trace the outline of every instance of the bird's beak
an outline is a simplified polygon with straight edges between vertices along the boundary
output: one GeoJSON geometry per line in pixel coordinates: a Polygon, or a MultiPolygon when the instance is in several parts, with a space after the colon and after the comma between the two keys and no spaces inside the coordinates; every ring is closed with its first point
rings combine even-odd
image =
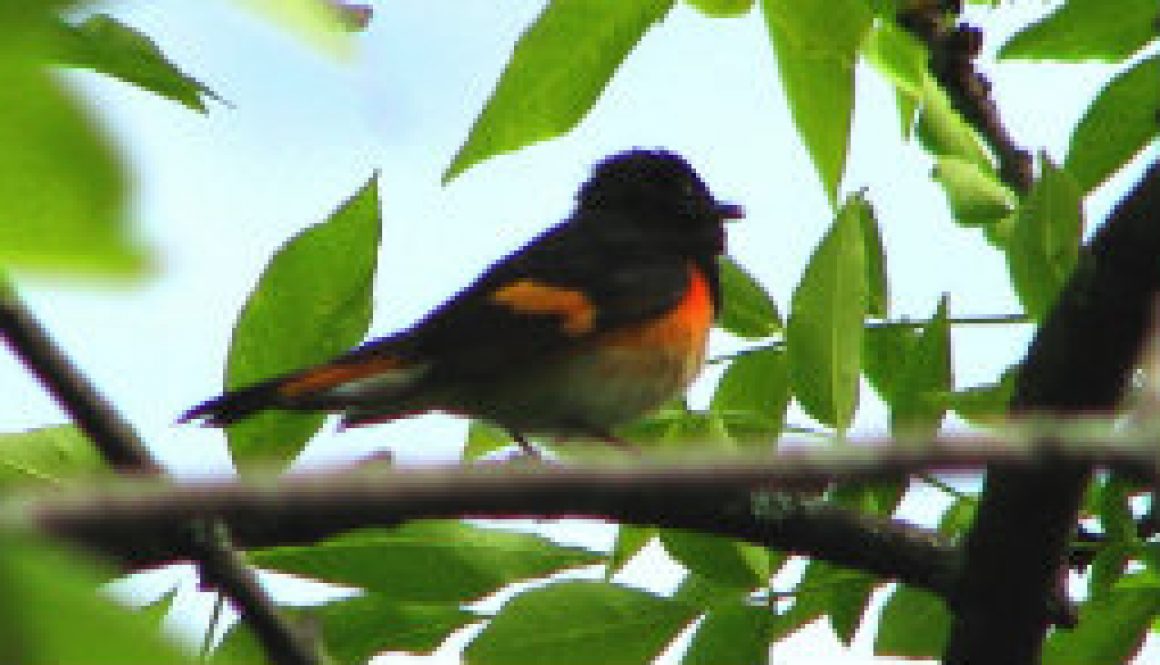
{"type": "Polygon", "coordinates": [[[740,205],[731,203],[717,202],[716,207],[716,211],[719,217],[723,220],[737,220],[744,218],[744,208],[740,205]]]}

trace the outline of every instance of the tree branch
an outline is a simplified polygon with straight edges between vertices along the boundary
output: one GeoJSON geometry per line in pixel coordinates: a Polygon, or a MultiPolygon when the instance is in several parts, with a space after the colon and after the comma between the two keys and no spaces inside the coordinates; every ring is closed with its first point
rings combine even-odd
{"type": "MultiPolygon", "coordinates": [[[[1022,366],[1012,406],[1012,411],[1070,413],[1110,410],[1119,402],[1126,379],[1143,346],[1160,283],[1160,219],[1160,163],[1154,163],[1084,250],[1074,274],[1035,339],[1022,366]]],[[[1038,662],[1049,621],[1047,602],[1060,588],[1067,545],[1075,528],[1076,516],[1091,470],[1090,464],[1060,457],[1047,468],[1021,471],[990,467],[976,520],[965,544],[965,565],[956,595],[960,602],[946,652],[947,664],[1027,665],[1038,662]]]]}
{"type": "MultiPolygon", "coordinates": [[[[109,464],[120,472],[133,475],[162,476],[165,470],[152,458],[140,437],[75,367],[27,308],[9,284],[0,277],[0,336],[92,442],[109,464]]],[[[173,537],[188,555],[198,562],[203,582],[217,587],[233,600],[242,616],[263,646],[271,662],[288,665],[315,665],[319,662],[314,649],[282,619],[270,598],[258,584],[254,575],[231,546],[224,530],[202,520],[191,519],[178,525],[173,537]]]]}

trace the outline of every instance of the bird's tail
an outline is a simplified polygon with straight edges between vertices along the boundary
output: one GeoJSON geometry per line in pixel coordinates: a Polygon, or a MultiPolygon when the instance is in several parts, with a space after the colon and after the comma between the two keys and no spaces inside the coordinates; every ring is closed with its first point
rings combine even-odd
{"type": "Polygon", "coordinates": [[[350,409],[365,409],[372,403],[377,413],[390,412],[393,402],[410,389],[425,371],[423,366],[405,362],[396,356],[361,354],[356,352],[324,364],[226,393],[192,408],[179,418],[178,423],[197,421],[205,425],[217,427],[226,426],[268,409],[346,411],[350,409]]]}

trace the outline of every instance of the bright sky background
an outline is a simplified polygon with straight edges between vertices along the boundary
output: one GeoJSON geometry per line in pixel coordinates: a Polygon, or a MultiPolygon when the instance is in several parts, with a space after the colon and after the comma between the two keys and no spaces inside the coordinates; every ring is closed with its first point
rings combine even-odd
{"type": "MultiPolygon", "coordinates": [[[[742,19],[708,20],[680,3],[628,59],[590,116],[569,136],[476,166],[445,188],[439,178],[482,107],[517,38],[543,7],[543,0],[444,3],[375,1],[375,16],[350,62],[336,61],[225,1],[111,3],[111,11],[154,38],[170,58],[230,102],[204,116],[119,83],[83,73],[67,77],[91,98],[98,117],[126,149],[137,184],[135,210],[140,236],[156,253],[156,274],[139,285],[113,288],[42,280],[26,284],[26,298],[81,368],[141,432],[163,462],[183,478],[226,473],[230,467],[219,432],[172,424],[179,412],[219,390],[232,322],[267,259],[293,233],[321,219],[379,169],[384,222],[372,335],[383,335],[411,323],[495,260],[568,212],[577,186],[600,157],[624,148],[664,146],[686,155],[719,197],[745,204],[747,220],[730,227],[730,252],[768,287],[784,313],[807,259],[832,218],[820,186],[788,117],[763,22],[757,11],[742,19]]],[[[901,141],[893,93],[870,69],[860,68],[853,141],[844,190],[867,188],[885,237],[894,317],[928,318],[942,293],[950,292],[952,316],[1016,313],[1003,259],[981,237],[953,226],[924,152],[901,141]]],[[[1071,128],[1111,70],[1098,64],[1057,67],[1007,64],[987,68],[1005,120],[1019,144],[1062,160],[1071,128]]],[[[452,459],[463,440],[464,422],[436,416],[317,438],[306,457],[315,463],[349,460],[389,446],[404,463],[452,459]]],[[[990,381],[1024,352],[1026,328],[956,329],[955,374],[959,387],[990,381]]],[[[11,357],[0,355],[1,432],[63,422],[63,415],[11,357]]],[[[864,630],[851,653],[837,647],[824,630],[807,630],[779,649],[779,662],[870,663],[870,641],[864,630]]],[[[1016,28],[1051,5],[1023,1],[982,22],[989,55],[1016,28]]],[[[672,567],[652,555],[625,576],[656,588],[675,584],[672,567]]],[[[609,546],[610,529],[571,523],[548,529],[561,540],[609,546]]],[[[1088,203],[1089,220],[1099,221],[1134,176],[1117,177],[1088,203]]],[[[201,625],[207,600],[186,587],[173,624],[201,625]]],[[[862,412],[855,431],[880,435],[886,427],[881,407],[862,412]]],[[[389,656],[381,662],[455,662],[462,635],[430,659],[389,656]]],[[[930,517],[938,509],[929,493],[909,502],[907,514],[930,517]]],[[[715,336],[712,352],[735,349],[735,342],[715,336]]],[[[707,383],[693,390],[694,405],[708,394],[707,383]]]]}

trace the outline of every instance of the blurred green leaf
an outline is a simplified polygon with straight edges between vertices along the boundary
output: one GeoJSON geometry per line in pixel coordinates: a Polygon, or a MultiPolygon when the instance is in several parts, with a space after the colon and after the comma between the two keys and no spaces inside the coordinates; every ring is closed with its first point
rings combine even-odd
{"type": "Polygon", "coordinates": [[[643,665],[652,661],[680,631],[698,615],[695,607],[640,591],[607,583],[574,581],[557,583],[524,592],[507,603],[501,611],[464,651],[464,660],[469,665],[509,665],[513,663],[552,663],[556,665],[603,663],[611,665],[643,665]]]}
{"type": "Polygon", "coordinates": [[[860,215],[869,205],[861,196],[853,196],[839,211],[830,230],[814,252],[795,291],[786,338],[793,392],[809,415],[822,423],[843,430],[849,425],[857,405],[864,321],[867,309],[867,263],[864,232],[860,215]]]}
{"type": "Polygon", "coordinates": [[[848,507],[859,512],[884,517],[892,515],[904,496],[906,489],[906,483],[899,481],[856,481],[841,483],[830,490],[829,499],[837,505],[848,507]]]}
{"type": "Polygon", "coordinates": [[[1157,6],[1155,0],[1117,0],[1112,6],[1105,0],[1066,0],[1050,15],[1019,32],[1000,48],[998,59],[1024,59],[1075,62],[1090,60],[1113,62],[1125,59],[1157,36],[1157,6]]]}
{"type": "Polygon", "coordinates": [[[681,665],[758,665],[770,662],[769,636],[774,615],[765,607],[757,607],[741,603],[731,603],[715,607],[705,614],[681,660],[681,665]]]}
{"type": "Polygon", "coordinates": [[[606,563],[605,578],[607,580],[617,573],[658,534],[657,527],[643,527],[626,524],[620,524],[618,528],[616,541],[606,563]]]}
{"type": "Polygon", "coordinates": [[[1017,380],[1017,368],[1009,368],[995,383],[972,387],[951,394],[949,406],[963,418],[975,425],[983,425],[996,423],[1007,416],[1017,380]]]}
{"type": "Polygon", "coordinates": [[[485,159],[564,134],[574,128],[593,106],[619,66],[648,30],[667,15],[675,0],[642,0],[638,2],[624,2],[620,0],[553,0],[520,38],[496,87],[471,129],[467,139],[443,175],[444,184],[485,159]]]}
{"type": "Polygon", "coordinates": [[[910,658],[937,658],[942,654],[950,625],[951,617],[943,601],[931,593],[905,586],[899,586],[886,602],[881,615],[874,647],[874,655],[910,658]]]}
{"type": "Polygon", "coordinates": [[[0,585],[4,590],[0,603],[0,642],[6,663],[49,664],[121,665],[125,663],[145,663],[192,664],[197,661],[165,641],[149,619],[102,597],[96,590],[111,573],[71,552],[6,532],[0,536],[0,585]]]}
{"type": "Polygon", "coordinates": [[[349,54],[351,47],[351,14],[343,3],[326,0],[234,0],[240,5],[252,9],[325,51],[341,56],[349,54]]]}
{"type": "Polygon", "coordinates": [[[728,587],[742,589],[752,589],[767,584],[770,574],[770,563],[768,553],[765,548],[737,540],[706,533],[676,529],[661,529],[660,540],[669,555],[692,572],[712,582],[728,587]]]}
{"type": "Polygon", "coordinates": [[[579,548],[561,546],[541,537],[480,528],[453,521],[417,521],[392,529],[368,529],[347,533],[314,545],[279,547],[250,552],[251,563],[261,567],[381,592],[398,601],[425,602],[447,602],[473,600],[516,581],[543,576],[565,568],[601,563],[603,554],[579,548]]]}
{"type": "Polygon", "coordinates": [[[204,113],[207,109],[203,98],[220,99],[211,89],[178,69],[147,36],[107,15],[96,14],[77,25],[62,24],[62,48],[58,56],[58,64],[89,69],[111,76],[204,113]]]}
{"type": "Polygon", "coordinates": [[[945,536],[956,539],[964,535],[973,522],[977,509],[978,501],[965,497],[961,497],[956,499],[940,518],[938,532],[945,536]]]}
{"type": "Polygon", "coordinates": [[[475,460],[512,445],[513,441],[509,433],[502,429],[482,421],[472,421],[469,426],[463,456],[463,460],[475,460]]]}
{"type": "Polygon", "coordinates": [[[107,464],[85,435],[72,425],[60,425],[40,428],[23,432],[0,434],[0,488],[8,490],[20,486],[56,486],[79,479],[105,475],[109,473],[107,464]]]}
{"type": "MultiPolygon", "coordinates": [[[[299,233],[283,245],[271,259],[245,305],[234,328],[226,370],[226,389],[238,389],[291,371],[329,360],[358,343],[365,335],[371,320],[372,290],[380,239],[380,216],[376,175],[326,220],[299,233]]],[[[239,466],[290,462],[322,425],[325,415],[267,412],[228,427],[229,448],[239,466]]]]}
{"type": "Polygon", "coordinates": [[[974,164],[984,171],[994,171],[988,152],[975,131],[970,125],[955,109],[948,95],[929,74],[925,78],[922,98],[923,102],[916,128],[916,135],[923,146],[935,156],[956,157],[966,162],[974,164]]]}
{"type": "Polygon", "coordinates": [[[947,197],[950,208],[956,222],[965,227],[979,226],[993,224],[1007,217],[1016,207],[1017,197],[998,177],[990,167],[981,168],[977,163],[951,156],[939,157],[932,176],[940,182],[947,197]]]}
{"type": "Polygon", "coordinates": [[[836,204],[847,153],[854,98],[854,69],[862,43],[871,25],[872,13],[862,0],[802,0],[795,2],[763,0],[762,7],[778,64],[779,74],[796,127],[813,161],[825,191],[832,204],[836,204]]]}
{"type": "Polygon", "coordinates": [[[402,602],[385,594],[369,593],[307,609],[301,612],[316,618],[321,627],[328,654],[341,665],[361,665],[382,651],[400,651],[417,654],[428,654],[435,650],[452,632],[481,619],[479,615],[460,608],[458,603],[416,603],[402,602]]]}
{"type": "Polygon", "coordinates": [[[885,254],[878,222],[872,207],[866,204],[854,207],[864,234],[864,244],[866,255],[867,277],[867,315],[880,318],[887,317],[889,309],[889,293],[885,254]]]}
{"type": "Polygon", "coordinates": [[[788,366],[785,350],[772,348],[748,352],[734,359],[718,384],[709,409],[721,416],[733,439],[743,443],[751,442],[771,449],[781,431],[790,397],[788,366]]]}
{"type": "Polygon", "coordinates": [[[933,317],[916,338],[913,346],[907,355],[898,359],[901,369],[891,407],[890,425],[893,435],[924,440],[933,437],[940,427],[947,408],[946,397],[952,388],[950,337],[950,327],[948,321],[948,298],[944,293],[933,317]]]}
{"type": "Polygon", "coordinates": [[[269,661],[262,646],[243,622],[236,622],[212,653],[209,662],[215,665],[269,665],[269,661]]]}
{"type": "Polygon", "coordinates": [[[1008,265],[1014,287],[1027,314],[1040,321],[1051,308],[1059,291],[1070,275],[1078,255],[1082,229],[1081,191],[1071,176],[1043,157],[1042,175],[1020,204],[1007,251],[1008,265]]]}
{"type": "Polygon", "coordinates": [[[1109,593],[1092,597],[1080,607],[1079,623],[1076,628],[1069,630],[1058,630],[1051,633],[1044,646],[1043,665],[1088,665],[1092,663],[1127,663],[1137,654],[1149,630],[1153,617],[1160,612],[1160,583],[1153,574],[1143,572],[1124,577],[1109,593]]]}
{"type": "Polygon", "coordinates": [[[741,16],[750,12],[755,0],[686,0],[687,4],[691,5],[704,15],[713,18],[724,18],[741,16]]]}
{"type": "Polygon", "coordinates": [[[1160,120],[1156,115],[1160,105],[1160,56],[1154,56],[1141,61],[1112,79],[1100,92],[1082,117],[1072,134],[1065,168],[1075,178],[1082,192],[1090,192],[1157,138],[1160,128],[1160,120]]]}
{"type": "Polygon", "coordinates": [[[74,98],[49,76],[48,57],[58,47],[55,20],[44,6],[17,2],[15,7],[0,6],[0,22],[6,32],[0,46],[0,170],[0,266],[17,270],[96,275],[132,276],[141,273],[146,263],[126,224],[128,186],[123,166],[108,139],[98,130],[74,98]]]}
{"type": "Polygon", "coordinates": [[[719,318],[719,325],[730,333],[746,339],[755,339],[767,337],[782,330],[782,322],[775,303],[764,288],[748,273],[727,256],[722,256],[719,262],[723,305],[719,318]]]}

